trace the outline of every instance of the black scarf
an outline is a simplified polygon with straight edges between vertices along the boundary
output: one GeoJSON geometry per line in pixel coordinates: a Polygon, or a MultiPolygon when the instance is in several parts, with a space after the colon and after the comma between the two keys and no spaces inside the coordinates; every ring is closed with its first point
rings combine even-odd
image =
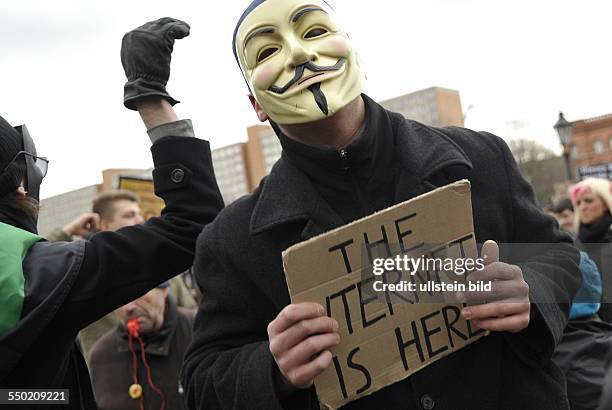
{"type": "Polygon", "coordinates": [[[312,146],[301,143],[284,135],[276,124],[272,124],[283,148],[283,156],[308,176],[315,189],[346,224],[392,205],[394,200],[395,174],[395,137],[386,111],[367,96],[362,95],[365,105],[365,122],[357,139],[343,150],[337,150],[333,148],[312,146]]]}
{"type": "Polygon", "coordinates": [[[589,224],[580,224],[578,234],[579,240],[583,243],[601,243],[608,242],[612,239],[609,233],[610,227],[612,223],[612,217],[609,212],[606,212],[600,219],[593,223],[589,224]]]}
{"type": "Polygon", "coordinates": [[[8,224],[13,226],[27,231],[34,234],[37,234],[37,217],[21,210],[16,209],[8,206],[4,204],[0,204],[0,222],[8,224]]]}

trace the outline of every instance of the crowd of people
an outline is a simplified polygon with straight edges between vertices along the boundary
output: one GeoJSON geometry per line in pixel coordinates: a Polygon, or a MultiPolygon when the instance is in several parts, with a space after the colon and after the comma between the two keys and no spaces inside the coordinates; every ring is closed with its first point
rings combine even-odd
{"type": "Polygon", "coordinates": [[[320,409],[314,379],[333,364],[332,349],[341,342],[339,325],[317,302],[291,303],[280,255],[288,247],[460,179],[471,182],[474,234],[478,243],[488,242],[488,254],[497,254],[497,244],[535,244],[510,261],[491,258],[479,276],[492,282],[492,290],[466,293],[461,316],[490,334],[409,376],[345,405],[345,409],[611,409],[612,401],[611,370],[612,320],[609,246],[612,202],[608,180],[585,180],[572,187],[569,201],[556,203],[548,210],[559,222],[542,212],[504,141],[495,135],[456,127],[432,128],[385,109],[362,92],[366,78],[347,33],[338,24],[326,0],[254,0],[238,19],[232,41],[232,52],[248,88],[249,98],[258,119],[271,124],[284,150],[281,158],[254,192],[224,207],[214,175],[208,142],[197,138],[190,120],[178,118],[172,107],[178,102],[166,90],[174,41],[189,35],[189,24],[168,17],[144,24],[123,36],[120,58],[125,71],[124,106],[139,113],[152,143],[154,192],[166,202],[161,215],[144,222],[135,197],[122,192],[102,195],[89,212],[45,239],[37,235],[38,193],[49,161],[38,154],[25,126],[15,128],[0,116],[0,335],[0,389],[69,389],[69,409],[320,409]],[[200,293],[196,311],[180,307],[169,289],[191,268],[200,293]],[[91,328],[102,328],[88,339],[91,328]]]}
{"type": "Polygon", "coordinates": [[[609,215],[612,204],[612,185],[607,179],[588,178],[569,188],[568,196],[557,200],[545,210],[556,219],[561,228],[571,234],[581,255],[579,266],[582,274],[582,285],[576,295],[570,311],[569,320],[560,343],[557,347],[553,359],[565,373],[569,400],[572,409],[588,409],[597,408],[605,383],[606,371],[612,359],[612,329],[609,300],[611,281],[609,270],[611,260],[608,255],[612,255],[611,240],[612,220],[609,215]]]}

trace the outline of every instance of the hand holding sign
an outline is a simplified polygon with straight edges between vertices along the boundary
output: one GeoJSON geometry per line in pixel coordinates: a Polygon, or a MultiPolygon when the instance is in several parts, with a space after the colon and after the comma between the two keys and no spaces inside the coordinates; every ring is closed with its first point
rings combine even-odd
{"type": "Polygon", "coordinates": [[[492,282],[491,291],[471,291],[458,295],[459,299],[469,304],[476,304],[462,309],[462,316],[467,320],[471,320],[478,328],[494,331],[500,331],[519,332],[528,326],[530,319],[529,285],[524,281],[522,270],[518,266],[499,262],[499,249],[496,242],[489,240],[483,244],[482,251],[485,267],[482,271],[474,271],[468,278],[470,282],[492,282]]]}
{"type": "Polygon", "coordinates": [[[316,303],[301,303],[287,305],[268,326],[269,346],[272,354],[283,378],[282,383],[287,389],[308,388],[313,384],[314,378],[328,368],[332,360],[332,354],[328,349],[337,345],[340,341],[337,321],[327,316],[323,307],[316,303]]]}
{"type": "Polygon", "coordinates": [[[377,291],[374,284],[379,278],[388,284],[414,283],[418,285],[442,282],[434,270],[417,275],[390,275],[386,278],[369,274],[379,251],[390,260],[412,248],[413,253],[448,255],[454,261],[464,258],[476,259],[478,255],[473,226],[470,183],[463,179],[367,217],[290,247],[283,252],[283,265],[292,302],[269,326],[270,348],[280,370],[275,379],[277,393],[283,394],[298,387],[308,387],[314,381],[318,398],[325,408],[334,409],[402,380],[485,336],[487,332],[477,328],[460,316],[461,308],[455,300],[447,301],[442,294],[435,300],[433,291],[421,290],[403,292],[399,289],[377,291]],[[327,315],[337,320],[341,328],[324,315],[322,305],[327,315]],[[306,348],[308,352],[295,359],[298,351],[306,348]],[[293,316],[289,321],[284,315],[293,316]]]}

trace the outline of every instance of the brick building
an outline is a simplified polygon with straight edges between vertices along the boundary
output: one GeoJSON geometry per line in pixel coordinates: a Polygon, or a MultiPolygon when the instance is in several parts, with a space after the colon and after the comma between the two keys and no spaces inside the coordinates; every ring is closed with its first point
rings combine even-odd
{"type": "Polygon", "coordinates": [[[581,179],[588,177],[600,177],[612,179],[612,113],[606,115],[585,119],[578,120],[571,122],[573,129],[570,156],[572,169],[576,178],[581,179]]]}

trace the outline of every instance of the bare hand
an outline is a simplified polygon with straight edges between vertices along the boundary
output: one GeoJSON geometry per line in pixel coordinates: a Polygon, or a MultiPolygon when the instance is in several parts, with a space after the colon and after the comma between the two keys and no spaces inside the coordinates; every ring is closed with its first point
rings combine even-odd
{"type": "Polygon", "coordinates": [[[470,320],[481,329],[497,331],[519,332],[528,326],[530,319],[530,310],[529,287],[523,277],[522,270],[518,266],[499,262],[499,247],[494,241],[488,240],[483,245],[482,252],[485,268],[480,271],[475,271],[467,278],[471,282],[491,282],[491,291],[465,292],[458,296],[461,301],[475,305],[466,307],[462,311],[462,315],[465,319],[470,320]]]}
{"type": "Polygon", "coordinates": [[[84,213],[68,224],[61,229],[68,235],[73,236],[85,236],[93,233],[99,230],[100,224],[100,216],[96,213],[84,213]]]}
{"type": "Polygon", "coordinates": [[[290,389],[311,387],[316,376],[328,368],[332,360],[332,354],[328,349],[338,344],[340,340],[337,321],[327,316],[323,307],[315,303],[302,303],[287,305],[268,326],[268,331],[270,350],[283,378],[284,385],[290,389]]]}

